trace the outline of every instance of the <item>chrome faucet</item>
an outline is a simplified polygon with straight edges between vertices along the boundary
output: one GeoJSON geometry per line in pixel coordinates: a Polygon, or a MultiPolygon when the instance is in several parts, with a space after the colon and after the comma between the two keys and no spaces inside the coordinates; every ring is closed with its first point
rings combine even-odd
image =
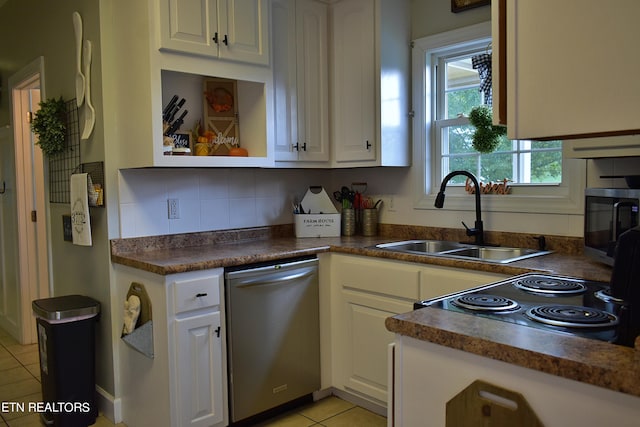
{"type": "Polygon", "coordinates": [[[444,178],[441,184],[440,190],[436,196],[435,205],[436,208],[442,208],[444,204],[445,195],[444,191],[449,180],[455,176],[460,175],[466,176],[473,181],[475,192],[475,202],[476,218],[474,228],[469,228],[462,220],[462,225],[465,227],[467,236],[475,236],[475,244],[480,245],[485,245],[484,236],[483,223],[481,217],[480,188],[477,180],[475,176],[469,172],[465,171],[453,171],[444,178]]]}

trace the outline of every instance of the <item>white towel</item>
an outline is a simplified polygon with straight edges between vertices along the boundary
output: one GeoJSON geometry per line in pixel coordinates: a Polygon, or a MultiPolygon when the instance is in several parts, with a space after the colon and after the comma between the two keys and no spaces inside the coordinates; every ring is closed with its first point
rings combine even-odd
{"type": "Polygon", "coordinates": [[[70,181],[70,193],[71,215],[72,230],[73,244],[85,246],[92,246],[91,230],[90,221],[88,199],[88,173],[82,173],[80,174],[72,174],[70,181]]]}

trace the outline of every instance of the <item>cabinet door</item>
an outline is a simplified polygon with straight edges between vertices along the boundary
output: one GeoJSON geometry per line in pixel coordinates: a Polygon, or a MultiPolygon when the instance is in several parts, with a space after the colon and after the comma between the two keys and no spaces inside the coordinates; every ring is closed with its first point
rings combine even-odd
{"type": "Polygon", "coordinates": [[[385,326],[385,319],[403,312],[412,311],[412,302],[387,298],[361,292],[345,291],[343,295],[345,300],[344,327],[345,331],[342,357],[343,367],[343,375],[341,383],[337,386],[355,391],[386,404],[387,400],[388,376],[387,372],[388,360],[388,347],[394,340],[394,334],[388,331],[385,326]]]}
{"type": "Polygon", "coordinates": [[[269,64],[268,21],[268,0],[219,0],[219,16],[220,44],[220,58],[265,65],[269,64]]]}
{"type": "Polygon", "coordinates": [[[332,4],[333,34],[333,97],[332,102],[333,110],[332,119],[335,124],[334,134],[335,158],[336,162],[349,161],[371,161],[376,159],[376,134],[375,119],[376,115],[375,82],[376,67],[375,58],[375,2],[368,0],[346,0],[332,4]]]}
{"type": "Polygon", "coordinates": [[[332,285],[338,298],[332,303],[336,305],[335,315],[332,321],[332,355],[333,361],[332,384],[342,390],[356,391],[361,397],[375,400],[377,404],[385,405],[387,397],[387,345],[393,341],[393,335],[385,327],[385,318],[412,310],[413,302],[419,299],[420,276],[419,267],[412,264],[355,256],[337,255],[332,257],[331,273],[332,285]]]}
{"type": "Polygon", "coordinates": [[[274,0],[272,4],[272,17],[273,67],[275,87],[275,139],[276,161],[325,161],[329,160],[328,91],[328,74],[329,70],[327,46],[327,5],[313,0],[274,0]]]}
{"type": "Polygon", "coordinates": [[[298,138],[299,160],[312,161],[328,161],[329,157],[328,92],[329,94],[328,77],[329,69],[327,47],[327,5],[316,1],[297,1],[296,5],[297,75],[298,138]]]}
{"type": "Polygon", "coordinates": [[[526,1],[506,0],[507,77],[507,115],[508,135],[510,139],[567,138],[640,133],[637,110],[640,100],[640,82],[630,71],[640,69],[640,57],[637,53],[637,42],[640,38],[640,27],[636,19],[640,14],[640,2],[634,1],[619,2],[614,6],[603,7],[602,2],[597,0],[569,0],[560,2],[552,0],[526,1]]]}
{"type": "Polygon", "coordinates": [[[160,13],[161,19],[160,23],[161,43],[162,48],[210,56],[218,56],[218,46],[213,39],[218,29],[217,0],[162,0],[160,7],[160,13]]]}
{"type": "Polygon", "coordinates": [[[178,415],[179,425],[184,426],[204,427],[213,425],[223,420],[223,381],[220,312],[216,311],[180,319],[175,322],[177,377],[178,415]]]}
{"type": "Polygon", "coordinates": [[[296,60],[296,49],[295,0],[272,0],[272,22],[273,26],[272,37],[274,89],[274,103],[275,157],[277,161],[295,161],[298,157],[298,152],[294,147],[298,137],[296,74],[297,65],[296,60]]]}

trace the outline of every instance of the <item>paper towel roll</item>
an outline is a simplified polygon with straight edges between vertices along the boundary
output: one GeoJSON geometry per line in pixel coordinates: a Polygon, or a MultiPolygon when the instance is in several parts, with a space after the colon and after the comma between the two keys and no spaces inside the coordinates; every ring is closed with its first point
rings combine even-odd
{"type": "Polygon", "coordinates": [[[88,200],[88,173],[82,173],[80,174],[72,174],[70,181],[70,194],[71,216],[73,244],[85,246],[92,246],[91,230],[88,200]]]}

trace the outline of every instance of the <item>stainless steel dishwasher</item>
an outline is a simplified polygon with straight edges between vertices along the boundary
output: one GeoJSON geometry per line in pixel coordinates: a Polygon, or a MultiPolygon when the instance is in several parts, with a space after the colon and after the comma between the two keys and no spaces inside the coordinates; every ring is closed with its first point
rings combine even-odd
{"type": "Polygon", "coordinates": [[[230,418],[235,423],[308,395],[320,388],[319,313],[318,282],[318,259],[308,259],[284,261],[266,265],[259,265],[240,270],[225,272],[228,348],[230,418]]]}

